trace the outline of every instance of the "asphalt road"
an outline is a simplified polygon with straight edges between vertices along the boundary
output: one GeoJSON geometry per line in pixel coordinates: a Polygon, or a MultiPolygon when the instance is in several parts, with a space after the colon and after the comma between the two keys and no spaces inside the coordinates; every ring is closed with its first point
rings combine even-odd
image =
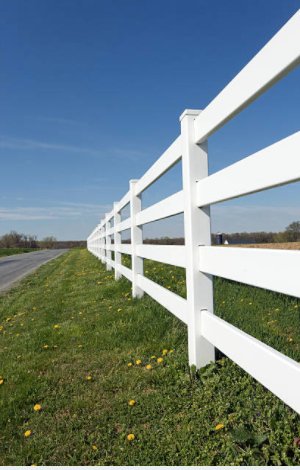
{"type": "Polygon", "coordinates": [[[32,272],[42,265],[68,251],[65,249],[54,249],[52,250],[44,250],[9,256],[0,258],[0,292],[5,291],[18,281],[32,272]]]}

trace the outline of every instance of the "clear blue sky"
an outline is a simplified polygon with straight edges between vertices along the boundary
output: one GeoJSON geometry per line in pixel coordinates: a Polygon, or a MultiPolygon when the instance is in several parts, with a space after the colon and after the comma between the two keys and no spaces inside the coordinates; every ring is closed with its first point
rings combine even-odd
{"type": "MultiPolygon", "coordinates": [[[[60,239],[85,239],[114,201],[119,200],[128,189],[128,180],[142,175],[179,133],[179,116],[185,108],[204,108],[299,8],[299,0],[27,0],[0,0],[0,38],[1,44],[0,107],[0,234],[13,230],[44,236],[53,235],[60,239]]],[[[298,68],[214,135],[209,141],[210,173],[299,130],[300,74],[298,68]]],[[[213,230],[227,231],[246,230],[281,230],[293,220],[300,220],[299,184],[284,187],[215,206],[212,221],[213,230]]],[[[149,204],[180,188],[180,171],[175,169],[145,194],[144,205],[149,204]]],[[[178,235],[181,231],[180,219],[172,223],[168,221],[158,234],[155,224],[146,230],[146,235],[178,235]]]]}

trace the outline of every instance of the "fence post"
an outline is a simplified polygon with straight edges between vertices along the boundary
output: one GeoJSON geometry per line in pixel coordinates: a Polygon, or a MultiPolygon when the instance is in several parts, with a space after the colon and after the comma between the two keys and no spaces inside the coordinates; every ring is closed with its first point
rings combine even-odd
{"type": "Polygon", "coordinates": [[[201,111],[197,110],[185,110],[180,118],[181,124],[182,146],[182,169],[184,200],[184,222],[186,253],[186,277],[188,312],[188,342],[189,364],[194,365],[199,368],[204,366],[210,362],[215,360],[215,355],[214,346],[205,339],[201,334],[201,310],[207,310],[213,313],[213,288],[212,277],[199,271],[199,260],[198,247],[201,245],[211,245],[210,212],[210,207],[198,208],[196,204],[196,182],[200,180],[208,175],[207,142],[196,145],[194,137],[194,121],[201,111]]]}
{"type": "Polygon", "coordinates": [[[99,235],[99,227],[97,227],[97,228],[94,235],[95,241],[94,239],[95,249],[94,247],[96,256],[99,260],[99,237],[98,239],[99,235]]]}
{"type": "Polygon", "coordinates": [[[136,255],[136,245],[143,243],[142,227],[136,225],[135,217],[137,213],[141,211],[141,197],[135,195],[135,187],[137,180],[130,180],[130,206],[131,228],[131,237],[132,259],[132,296],[138,298],[143,297],[144,291],[137,286],[137,274],[143,274],[143,259],[136,255]]]}
{"type": "Polygon", "coordinates": [[[104,243],[103,234],[103,224],[102,226],[103,221],[101,220],[100,226],[101,224],[100,233],[100,258],[102,263],[104,263],[104,252],[103,247],[104,243]]]}
{"type": "Polygon", "coordinates": [[[119,270],[118,271],[118,266],[121,265],[121,252],[117,251],[116,247],[121,244],[121,233],[117,230],[117,226],[121,221],[121,215],[119,211],[117,211],[118,202],[114,202],[114,251],[115,271],[115,280],[119,280],[122,276],[119,270]]]}
{"type": "Polygon", "coordinates": [[[110,265],[108,260],[111,260],[111,250],[109,249],[110,247],[111,241],[111,237],[108,233],[109,229],[110,231],[111,226],[110,222],[107,218],[109,214],[105,214],[105,235],[106,253],[106,268],[108,271],[112,270],[112,266],[110,265]]]}
{"type": "Polygon", "coordinates": [[[100,261],[101,259],[101,225],[99,221],[98,228],[98,257],[100,261]]]}

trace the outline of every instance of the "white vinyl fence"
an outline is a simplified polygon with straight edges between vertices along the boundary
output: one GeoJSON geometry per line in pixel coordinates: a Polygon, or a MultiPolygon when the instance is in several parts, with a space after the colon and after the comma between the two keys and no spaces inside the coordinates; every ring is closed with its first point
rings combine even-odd
{"type": "Polygon", "coordinates": [[[300,63],[300,9],[204,110],[186,110],[180,118],[181,124],[181,134],[140,179],[130,181],[129,190],[119,202],[114,203],[113,208],[93,231],[87,239],[88,250],[106,264],[108,270],[114,268],[116,280],[124,275],[132,284],[132,295],[139,298],[145,292],[187,325],[189,362],[199,368],[214,360],[215,346],[300,414],[300,365],[296,362],[216,316],[213,312],[213,275],[290,295],[300,297],[300,251],[215,247],[211,247],[210,214],[210,205],[291,182],[300,179],[300,131],[209,176],[208,171],[207,138],[261,94],[300,63]],[[175,215],[184,213],[185,246],[143,245],[142,225],[175,215]],[[183,298],[148,279],[143,272],[143,262],[144,258],[185,268],[186,276],[187,298],[183,298]],[[143,210],[141,206],[142,192],[180,160],[182,164],[183,186],[182,190],[143,210]],[[131,270],[121,264],[121,253],[132,255],[132,266],[131,270]],[[131,229],[131,244],[121,243],[121,231],[131,229]],[[122,221],[120,211],[130,204],[130,217],[122,221]]]}

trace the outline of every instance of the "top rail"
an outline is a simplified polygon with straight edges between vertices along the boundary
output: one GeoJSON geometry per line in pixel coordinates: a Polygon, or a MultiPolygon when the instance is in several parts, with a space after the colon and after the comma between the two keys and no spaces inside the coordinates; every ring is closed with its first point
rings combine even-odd
{"type": "Polygon", "coordinates": [[[138,181],[135,186],[135,195],[137,196],[160,177],[180,159],[182,151],[182,140],[180,135],[168,148],[162,155],[146,172],[138,181]]]}
{"type": "Polygon", "coordinates": [[[121,211],[130,201],[130,192],[128,191],[123,197],[116,205],[115,210],[117,212],[121,211]]]}
{"type": "Polygon", "coordinates": [[[195,142],[199,143],[207,139],[207,137],[249,104],[286,74],[298,64],[300,60],[300,9],[293,16],[279,31],[241,71],[220,93],[203,111],[195,120],[195,142]]]}

